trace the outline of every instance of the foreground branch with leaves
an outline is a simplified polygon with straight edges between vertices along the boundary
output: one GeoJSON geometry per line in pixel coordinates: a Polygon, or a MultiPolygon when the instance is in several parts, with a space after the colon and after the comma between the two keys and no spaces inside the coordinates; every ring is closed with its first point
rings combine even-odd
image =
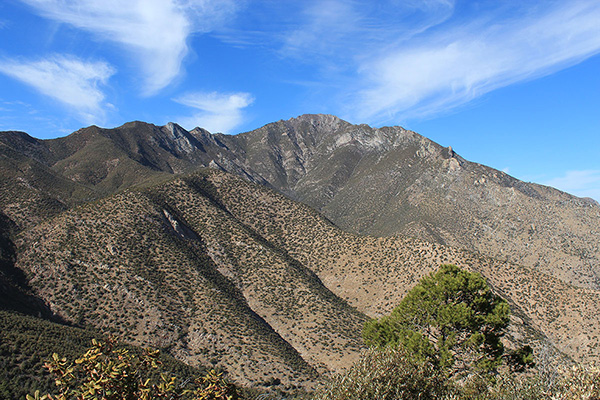
{"type": "Polygon", "coordinates": [[[91,348],[73,363],[55,353],[45,366],[54,376],[59,393],[55,395],[49,394],[40,395],[39,390],[33,395],[27,395],[27,400],[144,400],[167,399],[212,400],[234,400],[238,399],[235,387],[224,379],[221,374],[212,370],[194,382],[179,382],[176,376],[171,376],[161,371],[161,364],[158,350],[144,350],[141,355],[134,354],[124,347],[119,347],[113,338],[103,342],[93,339],[91,348]]]}

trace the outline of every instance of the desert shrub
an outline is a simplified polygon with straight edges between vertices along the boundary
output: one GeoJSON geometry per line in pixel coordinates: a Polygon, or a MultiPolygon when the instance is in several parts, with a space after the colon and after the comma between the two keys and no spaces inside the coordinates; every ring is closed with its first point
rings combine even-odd
{"type": "Polygon", "coordinates": [[[416,361],[400,348],[378,348],[369,349],[352,368],[344,373],[334,377],[327,387],[314,395],[313,400],[354,400],[387,399],[478,400],[600,400],[600,370],[596,368],[578,366],[569,368],[552,366],[547,369],[543,366],[534,371],[530,370],[526,373],[520,373],[505,367],[491,378],[475,373],[464,379],[449,379],[437,368],[431,364],[416,361]]]}
{"type": "Polygon", "coordinates": [[[388,348],[372,349],[365,352],[357,363],[353,365],[349,371],[334,378],[327,388],[315,395],[314,400],[352,400],[356,399],[367,400],[442,399],[447,391],[446,382],[436,368],[430,363],[415,360],[400,349],[388,348]]]}
{"type": "Polygon", "coordinates": [[[529,374],[522,374],[504,371],[496,376],[492,383],[474,390],[468,387],[455,388],[455,393],[448,399],[472,400],[582,400],[600,400],[600,373],[598,369],[580,366],[569,368],[559,368],[556,375],[556,379],[549,380],[544,378],[544,372],[540,371],[529,374]]]}
{"type": "Polygon", "coordinates": [[[556,400],[600,400],[600,370],[594,367],[574,366],[567,370],[563,370],[562,376],[554,388],[548,390],[551,399],[556,400]]]}

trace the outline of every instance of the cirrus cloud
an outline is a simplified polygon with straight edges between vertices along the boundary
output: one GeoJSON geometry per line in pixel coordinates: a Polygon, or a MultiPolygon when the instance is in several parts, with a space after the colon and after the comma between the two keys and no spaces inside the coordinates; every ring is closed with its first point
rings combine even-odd
{"type": "Polygon", "coordinates": [[[106,107],[111,107],[104,102],[105,96],[100,87],[106,84],[108,80],[115,72],[113,67],[103,61],[85,61],[69,56],[56,55],[43,59],[34,61],[8,60],[0,61],[0,72],[20,81],[32,87],[39,92],[62,103],[75,111],[81,121],[87,123],[97,123],[104,119],[106,107]]]}
{"type": "Polygon", "coordinates": [[[470,24],[423,34],[413,42],[402,41],[396,47],[387,47],[380,54],[362,62],[358,69],[362,87],[358,88],[351,112],[360,119],[380,122],[433,115],[446,111],[496,89],[512,84],[541,77],[575,64],[600,52],[600,4],[596,1],[573,1],[562,3],[557,3],[542,14],[532,11],[525,17],[490,22],[490,17],[472,20],[470,24]]]}
{"type": "Polygon", "coordinates": [[[182,62],[188,51],[187,38],[194,32],[208,32],[223,23],[224,19],[235,11],[236,3],[232,0],[133,0],[129,1],[113,0],[21,0],[45,17],[90,32],[99,39],[111,41],[119,44],[131,51],[132,55],[138,62],[143,74],[143,95],[154,95],[173,81],[180,72],[182,62]]]}

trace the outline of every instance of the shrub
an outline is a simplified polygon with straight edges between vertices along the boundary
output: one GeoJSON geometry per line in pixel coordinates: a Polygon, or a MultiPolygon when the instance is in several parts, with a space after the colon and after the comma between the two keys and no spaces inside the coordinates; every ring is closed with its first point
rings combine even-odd
{"type": "Polygon", "coordinates": [[[130,353],[128,349],[116,346],[116,342],[112,339],[103,342],[93,339],[93,346],[87,350],[83,356],[72,362],[60,357],[55,353],[50,361],[46,363],[47,369],[56,377],[55,381],[59,395],[46,394],[41,397],[38,390],[34,395],[27,395],[27,400],[143,400],[166,399],[223,400],[233,400],[238,398],[235,387],[224,380],[221,374],[211,371],[195,381],[196,387],[188,388],[187,382],[180,383],[177,378],[162,372],[158,350],[145,350],[141,356],[130,353]]]}
{"type": "Polygon", "coordinates": [[[379,349],[371,349],[365,352],[357,363],[353,365],[347,373],[335,377],[327,388],[323,390],[314,397],[315,400],[352,400],[356,399],[367,400],[442,399],[447,391],[445,380],[432,363],[417,361],[402,350],[388,347],[379,349]]]}

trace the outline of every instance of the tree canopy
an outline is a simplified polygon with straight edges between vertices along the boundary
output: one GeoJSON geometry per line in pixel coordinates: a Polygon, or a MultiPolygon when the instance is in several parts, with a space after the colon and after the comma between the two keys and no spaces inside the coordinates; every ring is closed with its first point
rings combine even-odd
{"type": "Polygon", "coordinates": [[[363,338],[368,345],[374,347],[401,346],[418,360],[430,362],[446,371],[451,375],[460,375],[472,370],[489,371],[494,369],[500,364],[504,349],[501,340],[509,321],[510,310],[507,302],[493,293],[484,278],[479,274],[466,271],[452,265],[442,265],[438,271],[423,278],[405,297],[389,316],[367,322],[363,331],[363,338]]]}

